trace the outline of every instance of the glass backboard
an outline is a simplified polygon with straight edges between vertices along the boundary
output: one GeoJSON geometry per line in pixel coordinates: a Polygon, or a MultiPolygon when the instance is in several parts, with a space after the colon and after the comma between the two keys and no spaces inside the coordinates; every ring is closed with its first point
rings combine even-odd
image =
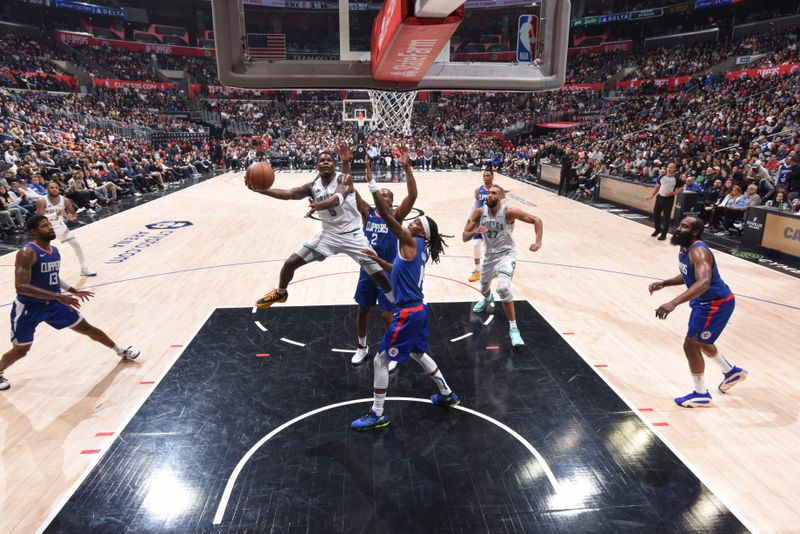
{"type": "MultiPolygon", "coordinates": [[[[442,46],[433,64],[419,81],[380,81],[373,78],[370,66],[373,25],[384,0],[212,0],[219,74],[221,83],[235,87],[289,89],[470,90],[540,91],[557,89],[563,84],[566,65],[570,10],[570,0],[467,0],[460,22],[446,45],[442,46]]],[[[404,7],[408,16],[413,17],[420,4],[424,6],[427,0],[388,0],[404,7]]],[[[431,4],[447,0],[430,0],[431,4]]]]}

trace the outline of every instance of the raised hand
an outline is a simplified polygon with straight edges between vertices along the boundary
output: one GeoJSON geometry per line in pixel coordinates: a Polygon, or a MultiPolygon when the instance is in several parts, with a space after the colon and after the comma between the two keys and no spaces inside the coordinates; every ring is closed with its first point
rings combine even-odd
{"type": "Polygon", "coordinates": [[[341,142],[337,144],[337,149],[342,160],[343,161],[349,161],[352,157],[353,152],[346,142],[341,142]]]}
{"type": "Polygon", "coordinates": [[[402,166],[408,166],[410,163],[409,150],[406,145],[400,145],[399,149],[400,153],[399,161],[402,166]]]}

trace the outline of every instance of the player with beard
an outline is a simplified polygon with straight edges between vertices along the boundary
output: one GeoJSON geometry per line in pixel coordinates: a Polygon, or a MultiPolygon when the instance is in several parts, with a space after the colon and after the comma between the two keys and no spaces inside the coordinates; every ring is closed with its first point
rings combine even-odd
{"type": "Polygon", "coordinates": [[[482,313],[494,300],[491,289],[492,279],[497,278],[497,292],[509,322],[512,347],[525,345],[516,322],[513,298],[510,287],[516,264],[516,247],[512,237],[514,224],[517,220],[534,225],[537,240],[528,249],[536,253],[542,246],[543,224],[541,219],[520,209],[506,205],[504,189],[494,184],[489,189],[485,205],[481,208],[474,211],[463,230],[462,238],[465,243],[478,234],[482,235],[485,246],[485,253],[480,275],[481,289],[484,298],[473,307],[473,313],[482,313]]]}
{"type": "Polygon", "coordinates": [[[358,210],[352,178],[349,174],[336,173],[334,155],[330,152],[324,151],[319,154],[317,161],[318,176],[311,182],[288,190],[271,188],[264,190],[255,190],[248,184],[251,190],[280,200],[297,200],[309,197],[309,211],[306,216],[317,213],[322,223],[322,231],[299,247],[284,263],[281,270],[278,287],[272,290],[256,302],[256,307],[261,309],[269,307],[276,303],[286,302],[288,298],[287,288],[296,270],[311,261],[323,261],[328,257],[340,253],[346,254],[356,261],[383,291],[390,303],[394,300],[388,278],[376,261],[363,253],[365,249],[372,250],[362,229],[361,216],[358,210]]]}
{"type": "Polygon", "coordinates": [[[713,254],[701,238],[704,224],[701,219],[689,216],[683,218],[671,240],[672,244],[680,247],[678,259],[680,274],[670,279],[649,284],[650,294],[665,287],[685,284],[688,289],[672,300],[660,306],[655,311],[656,317],[663,320],[679,305],[688,301],[691,309],[688,331],[683,346],[693,379],[693,390],[690,394],[674,399],[678,405],[684,407],[707,407],[713,403],[704,381],[704,354],[720,366],[724,376],[717,389],[724,394],[747,378],[747,371],[730,363],[719,351],[715,342],[724,329],[734,311],[735,301],[733,293],[720,277],[713,254]]]}
{"type": "Polygon", "coordinates": [[[51,243],[57,236],[53,225],[45,215],[37,214],[28,219],[26,226],[34,239],[20,249],[15,258],[15,275],[16,297],[11,308],[12,348],[0,358],[0,390],[10,389],[10,384],[3,376],[3,371],[28,354],[33,342],[35,330],[40,323],[44,322],[56,329],[70,328],[112,349],[119,357],[132,360],[139,356],[139,351],[131,347],[124,348],[119,346],[102,331],[88,323],[77,310],[83,302],[94,296],[92,292],[73,288],[60,278],[60,252],[51,243]]]}

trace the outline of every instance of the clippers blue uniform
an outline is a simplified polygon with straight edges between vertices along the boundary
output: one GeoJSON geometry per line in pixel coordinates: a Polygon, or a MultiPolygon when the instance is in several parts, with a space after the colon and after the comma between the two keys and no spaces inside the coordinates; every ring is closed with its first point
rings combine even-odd
{"type": "Polygon", "coordinates": [[[713,344],[722,332],[729,320],[735,307],[735,298],[730,289],[720,277],[713,254],[706,244],[701,241],[697,241],[688,248],[679,252],[679,268],[687,288],[696,283],[696,274],[689,255],[691,250],[696,247],[706,248],[712,256],[712,276],[711,285],[708,290],[698,297],[690,301],[691,312],[687,337],[691,338],[697,336],[700,343],[713,344]]]}
{"type": "MultiPolygon", "coordinates": [[[[484,205],[489,196],[489,192],[483,184],[479,187],[477,199],[477,209],[481,209],[484,205]]],[[[481,234],[476,233],[473,237],[473,240],[482,240],[483,238],[481,234]]]]}
{"type": "MultiPolygon", "coordinates": [[[[33,342],[36,328],[41,322],[45,322],[56,330],[71,327],[81,321],[82,317],[77,311],[56,300],[47,300],[18,294],[13,302],[11,312],[11,342],[18,345],[27,345],[33,342]]],[[[24,245],[36,252],[36,260],[31,269],[31,277],[30,284],[38,288],[60,294],[59,272],[60,268],[60,253],[56,247],[52,246],[49,252],[40,247],[35,243],[31,242],[24,245]]]]}
{"type": "Polygon", "coordinates": [[[424,302],[423,288],[424,269],[427,258],[427,249],[423,238],[415,238],[417,245],[417,254],[413,259],[405,260],[398,252],[394,260],[391,276],[391,282],[395,299],[395,307],[392,323],[382,339],[378,349],[379,353],[385,351],[388,358],[400,362],[407,361],[411,353],[426,353],[428,349],[428,325],[427,321],[428,309],[424,302]]]}
{"type": "MultiPolygon", "coordinates": [[[[391,233],[385,220],[378,213],[373,207],[369,213],[364,228],[364,232],[370,245],[379,257],[389,262],[393,262],[397,254],[398,241],[395,235],[391,233]]],[[[365,307],[373,307],[377,304],[382,310],[392,311],[394,306],[385,296],[383,291],[365,271],[361,268],[354,298],[359,305],[365,307]]]]}

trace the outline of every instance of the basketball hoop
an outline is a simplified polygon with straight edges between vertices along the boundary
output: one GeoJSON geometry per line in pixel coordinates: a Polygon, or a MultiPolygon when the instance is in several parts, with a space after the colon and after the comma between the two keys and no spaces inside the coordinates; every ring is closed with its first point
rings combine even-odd
{"type": "Polygon", "coordinates": [[[413,106],[417,95],[416,91],[403,92],[389,91],[369,90],[368,94],[373,106],[373,119],[372,128],[380,130],[385,130],[391,133],[397,133],[405,135],[411,135],[411,116],[413,112],[413,106]]]}

